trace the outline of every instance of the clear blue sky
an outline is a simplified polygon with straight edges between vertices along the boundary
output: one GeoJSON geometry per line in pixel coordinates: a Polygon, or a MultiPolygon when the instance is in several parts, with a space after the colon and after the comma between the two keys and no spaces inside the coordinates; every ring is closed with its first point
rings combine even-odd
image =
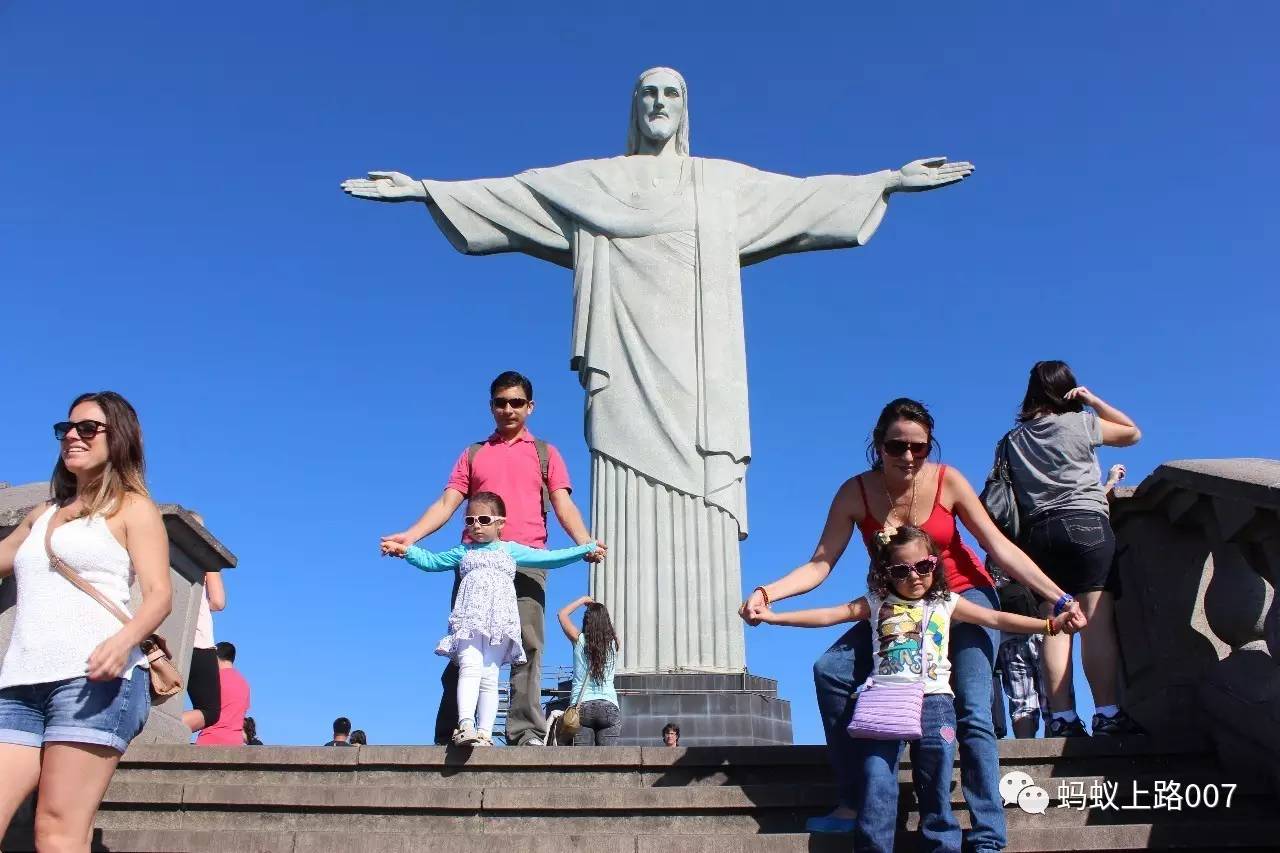
{"type": "MultiPolygon", "coordinates": [[[[448,582],[377,557],[377,535],[404,528],[438,492],[460,447],[490,431],[485,384],[501,369],[522,369],[537,382],[536,433],[560,445],[589,507],[581,393],[568,366],[571,279],[567,271],[521,256],[467,258],[452,251],[421,207],[376,205],[343,197],[339,181],[378,168],[443,179],[511,174],[528,167],[620,153],[633,76],[648,65],[672,64],[688,76],[694,152],[796,175],[870,172],[934,154],[975,161],[979,171],[959,188],[896,198],[870,247],[774,259],[743,274],[755,456],[749,479],[753,537],[743,545],[744,587],[772,579],[808,557],[835,487],[863,467],[863,443],[881,404],[900,394],[924,399],[936,413],[945,460],[979,483],[1036,359],[1066,358],[1090,387],[1136,417],[1146,436],[1141,446],[1102,457],[1128,464],[1133,484],[1169,458],[1280,455],[1275,370],[1277,191],[1274,38],[1280,18],[1274,3],[977,4],[824,4],[822,9],[755,3],[662,6],[623,15],[594,4],[341,3],[83,4],[0,1],[0,255],[7,376],[0,430],[0,479],[21,483],[47,478],[56,450],[48,428],[81,390],[122,391],[142,412],[154,496],[198,509],[240,560],[216,634],[239,645],[263,739],[277,743],[322,743],[334,716],[346,713],[378,743],[428,741],[442,660],[431,653],[447,616],[448,582]]],[[[808,664],[837,632],[761,627],[748,632],[749,667],[780,679],[802,742],[819,739],[808,664]]],[[[854,550],[809,602],[833,603],[861,593],[865,562],[854,550]]],[[[585,570],[571,567],[552,576],[550,609],[585,590],[585,570]]],[[[569,659],[549,624],[551,664],[569,659]]],[[[430,540],[443,548],[457,539],[457,524],[430,540]]]]}

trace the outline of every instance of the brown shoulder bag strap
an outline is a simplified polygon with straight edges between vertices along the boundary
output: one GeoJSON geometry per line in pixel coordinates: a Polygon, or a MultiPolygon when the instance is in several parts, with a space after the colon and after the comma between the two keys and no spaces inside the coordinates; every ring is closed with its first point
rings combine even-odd
{"type": "Polygon", "coordinates": [[[118,606],[110,601],[95,587],[85,580],[52,551],[51,538],[53,530],[53,518],[50,518],[46,527],[45,546],[51,566],[61,575],[71,583],[91,597],[123,623],[127,624],[131,619],[118,606]]]}

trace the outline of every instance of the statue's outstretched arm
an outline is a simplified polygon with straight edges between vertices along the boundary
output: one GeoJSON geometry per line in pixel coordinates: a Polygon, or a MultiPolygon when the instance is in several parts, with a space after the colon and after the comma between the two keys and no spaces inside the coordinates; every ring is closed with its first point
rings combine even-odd
{"type": "Polygon", "coordinates": [[[918,192],[931,190],[961,181],[974,171],[974,165],[966,161],[948,162],[945,157],[932,157],[913,161],[904,166],[892,177],[885,193],[900,192],[918,192]]]}
{"type": "Polygon", "coordinates": [[[370,171],[367,179],[348,179],[342,182],[341,187],[346,194],[354,197],[386,202],[427,201],[429,196],[422,182],[411,178],[405,174],[393,171],[370,171]]]}

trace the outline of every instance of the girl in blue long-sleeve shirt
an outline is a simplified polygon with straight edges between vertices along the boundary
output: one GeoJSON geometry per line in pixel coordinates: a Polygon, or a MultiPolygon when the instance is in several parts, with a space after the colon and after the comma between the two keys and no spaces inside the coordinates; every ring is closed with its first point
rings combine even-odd
{"type": "Polygon", "coordinates": [[[489,745],[498,702],[497,676],[503,663],[525,663],[514,583],[516,568],[552,569],[568,565],[597,550],[598,544],[590,543],[566,549],[544,550],[500,540],[506,508],[500,496],[482,491],[471,497],[464,521],[471,541],[443,552],[430,552],[416,546],[406,546],[384,539],[383,553],[400,557],[425,572],[439,572],[457,568],[462,578],[448,624],[449,630],[436,647],[437,654],[455,659],[459,668],[457,699],[459,721],[452,740],[457,745],[489,745]]]}

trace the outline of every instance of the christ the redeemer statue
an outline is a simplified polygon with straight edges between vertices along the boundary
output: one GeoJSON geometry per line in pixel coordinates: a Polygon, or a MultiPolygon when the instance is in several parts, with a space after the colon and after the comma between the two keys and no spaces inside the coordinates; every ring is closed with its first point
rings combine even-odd
{"type": "Polygon", "coordinates": [[[973,171],[972,164],[932,158],[868,175],[798,178],[762,172],[736,162],[690,157],[688,87],[678,71],[656,67],[641,74],[633,91],[626,156],[575,162],[500,178],[447,182],[412,179],[398,172],[376,172],[341,184],[347,194],[376,201],[422,201],[453,246],[467,255],[521,252],[574,270],[571,365],[586,392],[585,433],[592,456],[592,533],[609,545],[608,570],[593,566],[591,591],[613,614],[623,644],[619,671],[636,673],[677,671],[740,672],[745,668],[743,628],[735,610],[742,597],[739,542],[748,532],[744,477],[751,457],[740,268],[786,253],[863,246],[879,227],[892,192],[931,190],[960,181],[973,171]]]}

